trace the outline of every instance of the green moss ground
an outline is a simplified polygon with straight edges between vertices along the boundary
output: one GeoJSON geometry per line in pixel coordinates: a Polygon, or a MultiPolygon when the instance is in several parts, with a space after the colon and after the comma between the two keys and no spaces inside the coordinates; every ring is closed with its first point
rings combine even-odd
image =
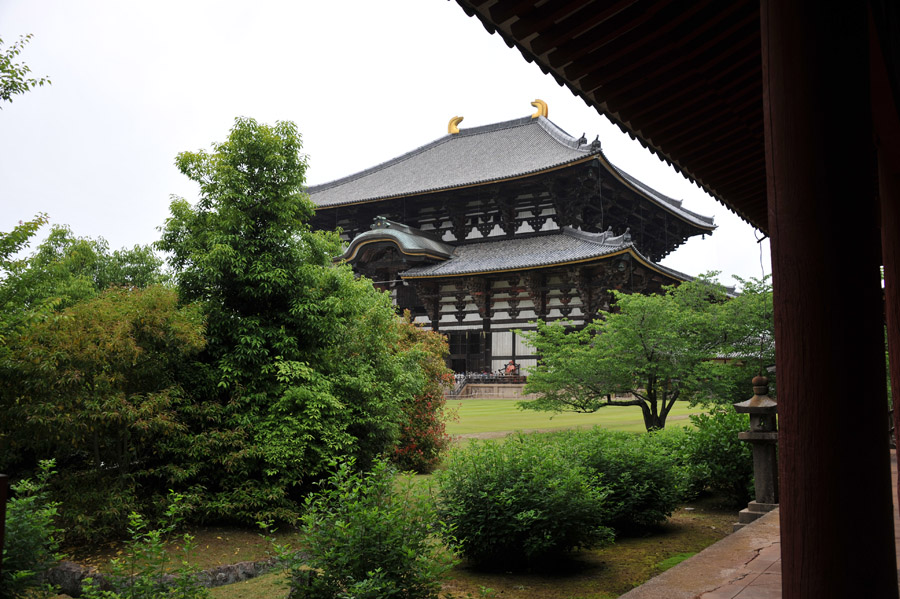
{"type": "Polygon", "coordinates": [[[727,535],[736,516],[733,510],[723,509],[712,500],[688,505],[692,510],[680,509],[652,536],[617,539],[614,545],[602,549],[575,553],[570,559],[554,565],[542,572],[514,573],[477,571],[463,564],[454,568],[446,589],[456,597],[462,598],[469,594],[477,598],[482,587],[494,589],[493,597],[507,599],[609,599],[617,597],[684,559],[685,554],[696,553],[727,535]]]}

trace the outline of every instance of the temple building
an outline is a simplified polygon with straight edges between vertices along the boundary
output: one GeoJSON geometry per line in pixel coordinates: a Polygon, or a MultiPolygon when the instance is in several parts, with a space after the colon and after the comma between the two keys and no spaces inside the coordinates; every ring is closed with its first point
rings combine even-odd
{"type": "Polygon", "coordinates": [[[398,308],[410,310],[417,320],[449,336],[451,367],[457,372],[496,372],[511,360],[525,372],[537,359],[515,331],[531,329],[530,321],[567,319],[580,326],[610,306],[611,290],[644,293],[658,292],[665,285],[685,280],[688,276],[660,265],[659,261],[691,237],[713,232],[713,220],[685,209],[680,201],[662,195],[609,163],[598,142],[571,136],[548,120],[546,103],[535,100],[536,113],[523,118],[474,128],[458,128],[462,117],[451,119],[447,135],[397,158],[333,182],[311,187],[307,190],[317,209],[312,225],[320,229],[340,229],[348,246],[342,258],[393,296],[398,308]]]}

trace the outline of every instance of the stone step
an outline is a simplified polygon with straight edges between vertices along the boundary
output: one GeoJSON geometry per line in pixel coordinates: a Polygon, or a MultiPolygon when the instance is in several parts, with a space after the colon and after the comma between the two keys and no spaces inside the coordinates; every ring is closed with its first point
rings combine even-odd
{"type": "Polygon", "coordinates": [[[761,514],[767,513],[778,507],[778,503],[763,503],[755,501],[750,501],[746,509],[752,512],[757,512],[761,514]]]}
{"type": "Polygon", "coordinates": [[[767,503],[763,503],[755,501],[750,501],[748,506],[739,512],[739,521],[733,524],[733,528],[732,532],[739,530],[748,524],[754,521],[760,517],[778,507],[778,504],[767,503]]]}
{"type": "Polygon", "coordinates": [[[739,512],[739,517],[738,522],[740,523],[747,524],[752,522],[762,516],[766,512],[760,512],[752,511],[746,508],[739,512]]]}

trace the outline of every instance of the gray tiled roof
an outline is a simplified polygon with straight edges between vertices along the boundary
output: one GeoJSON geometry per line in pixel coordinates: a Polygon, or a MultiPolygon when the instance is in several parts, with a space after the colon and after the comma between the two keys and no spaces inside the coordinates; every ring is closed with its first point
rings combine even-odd
{"type": "Polygon", "coordinates": [[[448,135],[399,157],[356,174],[325,184],[309,187],[307,191],[316,206],[327,207],[452,188],[504,179],[545,170],[576,161],[599,153],[599,147],[580,143],[544,117],[519,119],[473,128],[461,128],[458,134],[448,135]]]}
{"type": "Polygon", "coordinates": [[[682,202],[654,190],[610,163],[597,144],[583,142],[571,136],[544,117],[529,117],[472,128],[461,128],[459,134],[447,135],[394,159],[355,174],[331,182],[309,187],[307,191],[316,207],[331,207],[481,184],[537,173],[594,156],[602,157],[601,162],[638,192],[653,202],[703,228],[713,230],[713,218],[699,215],[681,207],[682,202]]]}
{"type": "Polygon", "coordinates": [[[458,246],[450,259],[436,264],[414,267],[400,274],[405,278],[455,276],[459,275],[490,272],[499,272],[542,267],[579,262],[627,251],[655,269],[679,280],[688,280],[692,278],[677,271],[652,263],[635,248],[628,233],[614,237],[609,233],[589,233],[565,227],[558,231],[534,237],[502,239],[458,246]]]}

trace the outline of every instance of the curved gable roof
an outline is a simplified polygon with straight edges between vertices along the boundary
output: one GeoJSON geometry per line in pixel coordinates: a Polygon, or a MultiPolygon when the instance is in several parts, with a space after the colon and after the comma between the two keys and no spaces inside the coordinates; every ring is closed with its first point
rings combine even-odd
{"type": "Polygon", "coordinates": [[[355,260],[361,248],[374,243],[393,243],[401,253],[410,256],[416,256],[438,260],[446,260],[454,253],[454,247],[427,233],[415,228],[381,218],[374,224],[370,230],[360,234],[353,239],[344,253],[339,259],[349,261],[355,260]]]}

